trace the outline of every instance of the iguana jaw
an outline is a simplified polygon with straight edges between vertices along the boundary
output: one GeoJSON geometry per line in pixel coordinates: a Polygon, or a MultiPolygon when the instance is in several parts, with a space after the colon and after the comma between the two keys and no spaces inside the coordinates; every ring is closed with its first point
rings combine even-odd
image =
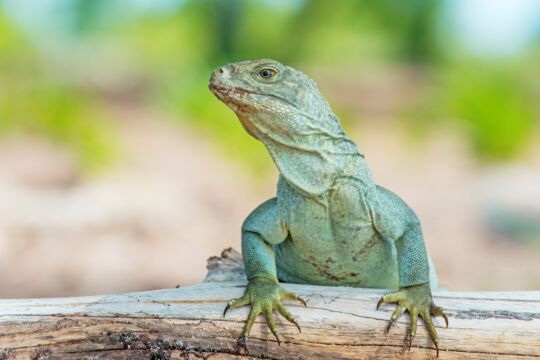
{"type": "Polygon", "coordinates": [[[231,103],[240,105],[241,104],[245,106],[254,106],[255,102],[253,102],[254,98],[258,96],[262,97],[266,97],[275,99],[284,103],[283,106],[286,107],[290,106],[296,109],[297,107],[293,104],[287,100],[277,96],[270,94],[265,94],[240,87],[231,87],[222,85],[218,83],[212,82],[213,78],[212,77],[209,84],[209,88],[214,95],[221,101],[230,106],[231,103]],[[248,96],[250,97],[248,100],[248,96]]]}

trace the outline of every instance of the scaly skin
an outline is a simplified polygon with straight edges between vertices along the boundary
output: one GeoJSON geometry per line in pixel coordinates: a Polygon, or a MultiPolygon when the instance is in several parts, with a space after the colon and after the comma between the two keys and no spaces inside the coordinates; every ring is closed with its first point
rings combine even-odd
{"type": "Polygon", "coordinates": [[[279,343],[278,331],[272,317],[272,309],[276,310],[300,329],[293,317],[281,303],[281,299],[303,301],[298,295],[282,289],[278,281],[323,285],[343,285],[359,287],[400,289],[384,296],[377,306],[384,302],[399,303],[388,327],[406,310],[411,314],[410,345],[415,334],[418,314],[422,317],[438,352],[438,339],[430,314],[445,316],[443,309],[433,303],[431,289],[436,288],[436,277],[425,248],[420,224],[414,212],[394,193],[375,184],[363,156],[359,152],[356,144],[345,134],[338,119],[311,79],[299,71],[272,60],[259,60],[229,64],[212,72],[209,87],[213,93],[236,113],[246,131],[265,145],[280,173],[276,197],[264,202],[249,215],[242,225],[242,253],[249,283],[243,296],[228,303],[224,315],[228,309],[250,304],[251,311],[240,339],[244,346],[255,318],[262,312],[270,329],[279,343]]]}

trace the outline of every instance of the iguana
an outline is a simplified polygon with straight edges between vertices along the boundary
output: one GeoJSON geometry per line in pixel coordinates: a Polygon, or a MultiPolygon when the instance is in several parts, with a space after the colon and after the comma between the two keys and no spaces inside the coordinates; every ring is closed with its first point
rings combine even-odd
{"type": "Polygon", "coordinates": [[[422,317],[439,355],[439,342],[430,314],[443,316],[448,327],[448,322],[443,309],[434,304],[431,293],[437,282],[434,270],[425,248],[420,222],[414,212],[393,192],[375,184],[366,162],[355,143],[345,133],[338,118],[320,93],[314,81],[301,72],[274,60],[263,59],[229,64],[214,70],[210,78],[209,87],[215,96],[234,111],[246,131],[264,144],[280,173],[277,188],[277,196],[262,203],[246,218],[242,226],[242,254],[248,280],[246,291],[242,297],[228,302],[224,310],[251,304],[251,309],[240,340],[244,347],[255,318],[262,312],[270,329],[279,344],[280,340],[272,314],[274,309],[301,330],[293,316],[280,302],[285,299],[306,302],[297,294],[283,289],[278,281],[305,284],[399,289],[383,296],[377,305],[377,310],[382,303],[398,302],[387,329],[407,310],[411,316],[409,349],[415,335],[418,315],[422,317]]]}

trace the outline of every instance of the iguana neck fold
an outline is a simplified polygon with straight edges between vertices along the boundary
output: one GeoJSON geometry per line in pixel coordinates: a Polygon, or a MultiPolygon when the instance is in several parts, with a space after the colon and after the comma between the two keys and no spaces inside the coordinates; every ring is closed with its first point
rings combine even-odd
{"type": "Polygon", "coordinates": [[[292,186],[305,195],[313,197],[320,196],[330,188],[336,177],[341,176],[354,176],[352,169],[358,169],[364,157],[359,153],[357,145],[347,136],[339,124],[336,116],[332,113],[328,115],[328,119],[310,119],[306,114],[292,113],[283,114],[283,118],[274,119],[282,124],[287,116],[304,117],[303,121],[289,121],[293,125],[289,132],[277,132],[265,125],[271,122],[253,118],[255,116],[268,116],[268,114],[255,115],[251,114],[245,119],[240,119],[247,131],[261,141],[266,147],[283,178],[292,186]],[[295,124],[304,124],[301,128],[295,124]]]}

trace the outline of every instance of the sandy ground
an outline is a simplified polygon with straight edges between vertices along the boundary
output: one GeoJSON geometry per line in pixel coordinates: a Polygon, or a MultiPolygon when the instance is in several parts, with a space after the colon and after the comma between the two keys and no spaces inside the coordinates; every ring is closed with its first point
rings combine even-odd
{"type": "MultiPolygon", "coordinates": [[[[204,279],[206,259],[229,246],[240,249],[240,225],[247,214],[257,205],[274,194],[277,172],[256,183],[239,168],[227,161],[216,146],[187,129],[174,127],[155,114],[119,103],[115,105],[120,122],[121,146],[125,157],[118,168],[104,176],[81,180],[74,162],[65,152],[42,140],[30,138],[6,139],[0,146],[0,297],[67,296],[127,292],[190,285],[204,279]]],[[[364,153],[377,182],[402,196],[417,213],[423,224],[427,247],[434,261],[441,283],[457,290],[540,290],[540,249],[510,241],[486,224],[484,209],[488,206],[523,206],[533,213],[540,214],[540,164],[526,159],[509,167],[485,168],[473,163],[466,147],[449,131],[440,131],[422,145],[413,145],[400,128],[391,122],[375,121],[358,127],[352,135],[364,153]]]]}

